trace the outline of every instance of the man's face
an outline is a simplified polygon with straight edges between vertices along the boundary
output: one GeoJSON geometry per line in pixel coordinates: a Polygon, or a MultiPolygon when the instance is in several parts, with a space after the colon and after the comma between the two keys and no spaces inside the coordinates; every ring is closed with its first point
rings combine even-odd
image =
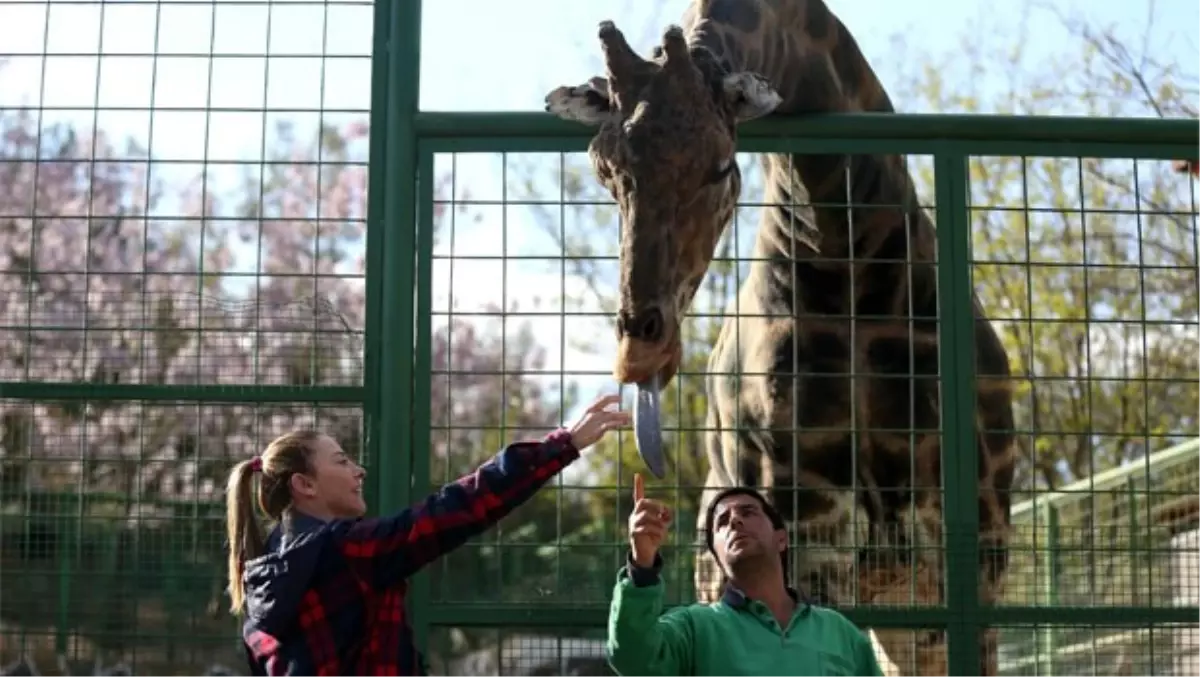
{"type": "Polygon", "coordinates": [[[751,496],[735,494],[722,499],[715,508],[713,519],[713,546],[719,560],[725,570],[730,573],[741,565],[765,558],[776,561],[787,546],[786,531],[774,528],[760,501],[751,496]]]}

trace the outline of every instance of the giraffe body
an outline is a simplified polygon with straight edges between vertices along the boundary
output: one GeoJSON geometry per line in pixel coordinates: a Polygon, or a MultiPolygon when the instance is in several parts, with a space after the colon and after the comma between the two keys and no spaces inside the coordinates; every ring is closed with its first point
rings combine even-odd
{"type": "MultiPolygon", "coordinates": [[[[944,451],[941,444],[935,233],[901,157],[885,155],[767,155],[762,158],[766,185],[752,264],[709,359],[707,447],[709,474],[699,513],[718,489],[735,484],[760,487],[794,527],[793,582],[824,603],[843,606],[866,603],[943,604],[941,454],[974,452],[979,457],[980,593],[983,604],[997,601],[1005,576],[1015,446],[1010,363],[976,299],[977,448],[944,451]]],[[[682,28],[669,28],[651,60],[636,55],[609,21],[599,29],[608,73],[577,87],[560,87],[547,95],[547,110],[600,128],[588,151],[597,176],[614,195],[622,214],[620,342],[613,374],[620,382],[671,381],[680,361],[679,327],[732,215],[742,183],[734,158],[737,123],[769,113],[894,112],[889,98],[851,36],[822,0],[696,0],[686,13],[682,28]]],[[[876,629],[876,639],[902,674],[946,674],[944,634],[876,629]]],[[[706,552],[698,557],[696,584],[700,599],[716,600],[723,578],[706,552]]],[[[980,638],[980,675],[996,674],[995,633],[980,638]]]]}

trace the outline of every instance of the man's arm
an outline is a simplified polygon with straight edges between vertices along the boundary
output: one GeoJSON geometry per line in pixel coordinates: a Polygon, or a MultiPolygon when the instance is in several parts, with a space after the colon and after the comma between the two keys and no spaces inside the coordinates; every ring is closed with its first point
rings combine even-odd
{"type": "Polygon", "coordinates": [[[353,567],[378,587],[385,587],[411,576],[427,564],[458,547],[474,536],[482,533],[529,499],[550,479],[580,456],[567,429],[559,429],[539,441],[519,442],[510,445],[472,472],[446,485],[420,502],[392,516],[349,522],[339,537],[340,550],[353,567]]]}
{"type": "Polygon", "coordinates": [[[615,586],[609,614],[606,650],[608,661],[614,671],[622,675],[683,675],[696,674],[692,662],[694,634],[685,609],[662,615],[664,586],[660,578],[662,556],[657,554],[652,569],[639,569],[629,557],[626,565],[620,572],[615,586]]]}

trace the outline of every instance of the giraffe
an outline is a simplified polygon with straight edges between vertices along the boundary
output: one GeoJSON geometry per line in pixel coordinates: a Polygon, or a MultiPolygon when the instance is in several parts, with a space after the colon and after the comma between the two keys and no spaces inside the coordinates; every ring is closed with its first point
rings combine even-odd
{"type": "MultiPolygon", "coordinates": [[[[793,553],[792,577],[813,599],[829,604],[943,602],[941,463],[939,428],[936,241],[932,219],[918,206],[911,176],[898,155],[764,154],[765,197],[750,271],[736,298],[739,316],[725,322],[709,360],[706,450],[710,467],[699,514],[719,488],[735,484],[759,487],[790,521],[802,543],[793,553]]],[[[581,84],[556,87],[546,95],[546,111],[597,129],[587,149],[593,172],[614,198],[621,215],[619,342],[612,375],[623,384],[670,383],[681,363],[680,318],[687,312],[735,209],[742,182],[735,156],[738,123],[774,113],[894,112],[893,104],[850,33],[822,0],[693,0],[679,26],[669,26],[649,59],[636,54],[612,21],[601,22],[598,33],[607,72],[581,84]]],[[[999,599],[1007,568],[1010,496],[1016,455],[1010,361],[974,296],[977,448],[951,453],[976,453],[979,460],[980,598],[985,605],[999,599]]],[[[874,629],[871,637],[902,674],[946,674],[944,632],[874,629]]],[[[716,563],[702,553],[696,565],[697,596],[713,602],[723,583],[716,563]]],[[[989,629],[980,639],[980,675],[996,675],[996,633],[989,629]]]]}

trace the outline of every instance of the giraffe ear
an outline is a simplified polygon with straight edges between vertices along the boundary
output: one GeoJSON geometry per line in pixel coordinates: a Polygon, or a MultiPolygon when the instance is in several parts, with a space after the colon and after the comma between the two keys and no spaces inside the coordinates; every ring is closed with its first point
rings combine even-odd
{"type": "Polygon", "coordinates": [[[593,77],[586,83],[575,86],[559,86],[545,96],[545,110],[561,118],[593,126],[597,126],[617,116],[617,110],[610,96],[607,77],[593,77]]]}
{"type": "Polygon", "coordinates": [[[769,114],[782,102],[782,98],[764,77],[752,72],[745,71],[727,75],[723,82],[726,99],[731,107],[738,122],[743,122],[769,114]]]}

